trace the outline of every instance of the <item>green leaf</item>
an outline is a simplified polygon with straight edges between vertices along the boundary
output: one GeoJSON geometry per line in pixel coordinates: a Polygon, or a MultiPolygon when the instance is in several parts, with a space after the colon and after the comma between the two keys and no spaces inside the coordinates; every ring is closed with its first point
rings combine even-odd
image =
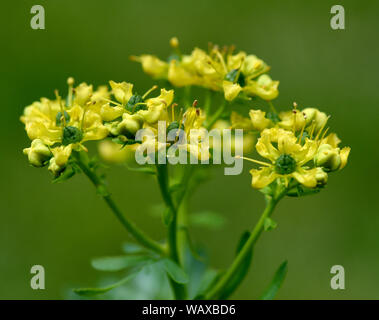
{"type": "Polygon", "coordinates": [[[200,211],[202,212],[193,213],[189,215],[189,224],[192,226],[197,227],[201,227],[210,229],[215,230],[219,230],[223,228],[226,224],[226,218],[223,216],[215,212],[211,211],[200,211]]]}
{"type": "Polygon", "coordinates": [[[187,283],[189,279],[187,274],[176,263],[171,260],[166,258],[162,260],[162,262],[163,266],[167,273],[172,279],[173,280],[178,283],[183,284],[187,283]]]}
{"type": "Polygon", "coordinates": [[[284,261],[279,267],[275,274],[273,279],[270,285],[266,290],[264,294],[262,295],[261,300],[273,300],[277,292],[280,288],[284,280],[288,270],[287,265],[287,261],[284,261]]]}
{"type": "Polygon", "coordinates": [[[112,257],[104,257],[93,259],[91,262],[92,267],[97,270],[104,271],[119,271],[127,268],[132,267],[146,263],[151,261],[151,258],[147,256],[116,256],[112,257]]]}
{"type": "Polygon", "coordinates": [[[156,170],[150,167],[134,167],[126,166],[129,171],[139,172],[142,173],[154,175],[156,174],[156,170]]]}
{"type": "Polygon", "coordinates": [[[137,275],[138,271],[131,274],[119,281],[115,283],[105,287],[99,288],[82,288],[74,289],[75,293],[81,296],[91,297],[96,295],[103,294],[115,288],[124,284],[129,281],[137,275]]]}
{"type": "Polygon", "coordinates": [[[132,254],[146,252],[146,249],[143,247],[135,243],[124,243],[122,247],[123,251],[128,254],[132,254]]]}
{"type": "Polygon", "coordinates": [[[264,221],[264,229],[265,231],[269,231],[275,229],[277,227],[277,223],[272,219],[269,217],[267,217],[264,221]]]}
{"type": "Polygon", "coordinates": [[[194,300],[204,300],[205,296],[205,293],[210,290],[211,287],[219,280],[223,273],[221,270],[208,269],[205,273],[203,277],[197,294],[194,298],[194,300]]]}
{"type": "MultiPolygon", "coordinates": [[[[232,278],[230,279],[229,284],[220,294],[220,299],[227,299],[236,289],[245,277],[247,274],[251,264],[253,253],[253,249],[251,248],[249,252],[245,257],[240,266],[235,272],[232,278]]],[[[250,236],[250,232],[249,231],[245,231],[241,236],[238,245],[237,243],[236,254],[237,256],[247,241],[250,236]]]]}

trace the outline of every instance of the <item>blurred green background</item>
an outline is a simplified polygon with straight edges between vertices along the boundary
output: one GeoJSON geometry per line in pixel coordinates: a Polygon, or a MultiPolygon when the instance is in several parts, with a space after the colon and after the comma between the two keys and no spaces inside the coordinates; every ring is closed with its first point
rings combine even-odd
{"type": "MultiPolygon", "coordinates": [[[[241,299],[257,298],[270,281],[276,269],[283,260],[288,259],[289,273],[277,298],[286,299],[379,299],[379,223],[377,191],[378,175],[378,74],[379,45],[377,40],[379,1],[206,1],[202,0],[182,1],[72,1],[23,1],[2,2],[0,65],[1,110],[0,193],[0,299],[62,299],[71,287],[95,285],[101,274],[90,267],[89,261],[92,257],[121,253],[120,246],[129,238],[84,176],[78,176],[66,183],[53,185],[48,170],[31,168],[22,152],[29,142],[19,118],[24,107],[42,96],[53,98],[53,89],[66,90],[66,80],[68,76],[97,85],[109,80],[134,82],[140,93],[152,85],[152,80],[141,71],[139,65],[128,60],[130,54],[153,53],[166,57],[169,53],[168,39],[173,36],[179,37],[183,51],[187,52],[195,46],[206,48],[208,41],[220,44],[235,44],[237,48],[257,55],[272,65],[271,76],[280,81],[280,95],[276,102],[277,108],[288,108],[294,100],[302,107],[318,107],[332,115],[330,125],[352,150],[348,166],[342,172],[331,175],[327,189],[314,197],[282,200],[274,216],[279,228],[263,236],[256,249],[253,264],[247,279],[233,297],[241,299]],[[335,31],[330,28],[330,7],[335,4],[344,4],[346,15],[346,30],[335,31]],[[46,272],[46,290],[31,290],[30,285],[30,267],[35,264],[44,265],[46,272]],[[46,30],[32,30],[30,26],[30,8],[36,4],[44,5],[46,15],[46,30]],[[330,268],[337,264],[344,266],[346,275],[346,289],[334,291],[330,287],[330,268]]],[[[245,173],[240,176],[224,176],[221,170],[214,171],[214,178],[198,190],[191,205],[192,210],[211,209],[222,213],[229,221],[222,231],[194,230],[194,238],[208,247],[212,264],[220,268],[228,266],[234,254],[234,248],[242,231],[254,224],[264,205],[262,195],[250,188],[249,163],[245,163],[245,173]]],[[[116,167],[109,170],[109,182],[115,197],[131,218],[156,239],[163,238],[165,231],[159,220],[148,213],[150,206],[161,203],[157,186],[151,178],[116,167]]]]}

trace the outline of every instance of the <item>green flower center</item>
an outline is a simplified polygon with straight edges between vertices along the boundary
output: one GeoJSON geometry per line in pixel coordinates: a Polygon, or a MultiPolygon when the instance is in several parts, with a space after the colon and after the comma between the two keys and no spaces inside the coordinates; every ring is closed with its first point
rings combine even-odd
{"type": "Polygon", "coordinates": [[[233,69],[225,76],[225,80],[226,80],[230,81],[234,83],[238,83],[241,87],[244,87],[245,85],[245,78],[241,71],[240,73],[239,70],[240,69],[233,69]],[[236,79],[237,77],[238,74],[238,79],[236,79]]]}
{"type": "Polygon", "coordinates": [[[129,100],[126,106],[126,109],[131,112],[135,113],[139,111],[140,110],[147,110],[147,108],[145,104],[141,104],[144,102],[143,97],[137,94],[134,94],[129,100]]]}
{"type": "Polygon", "coordinates": [[[63,133],[62,144],[66,146],[70,144],[79,142],[82,140],[83,136],[83,135],[82,131],[77,128],[73,126],[68,126],[64,128],[63,133]]]}
{"type": "Polygon", "coordinates": [[[295,171],[297,164],[296,165],[296,160],[291,156],[287,154],[281,154],[278,158],[275,163],[275,169],[277,173],[282,174],[289,174],[295,171]]]}

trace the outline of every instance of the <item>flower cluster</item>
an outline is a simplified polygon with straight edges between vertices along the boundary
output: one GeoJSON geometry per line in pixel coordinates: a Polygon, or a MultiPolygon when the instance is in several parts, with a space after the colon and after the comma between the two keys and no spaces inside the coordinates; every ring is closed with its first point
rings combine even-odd
{"type": "Polygon", "coordinates": [[[100,146],[100,152],[111,161],[117,158],[121,161],[125,159],[121,147],[133,147],[138,143],[135,139],[136,132],[141,129],[149,129],[153,134],[149,137],[144,137],[142,143],[146,145],[154,144],[154,151],[167,146],[158,142],[158,122],[163,120],[167,127],[167,133],[171,130],[182,129],[185,134],[184,143],[176,143],[179,149],[198,158],[205,159],[209,158],[209,150],[208,145],[202,145],[204,112],[194,106],[184,112],[181,108],[178,116],[176,108],[177,104],[173,104],[174,91],[161,89],[160,95],[152,98],[147,98],[158,86],[154,86],[143,95],[133,92],[133,84],[125,82],[118,83],[110,81],[111,90],[106,86],[101,86],[95,91],[92,86],[83,83],[75,88],[73,79],[69,77],[68,82],[69,87],[67,98],[63,100],[56,90],[54,100],[44,98],[26,107],[21,118],[29,137],[32,141],[31,146],[23,150],[32,165],[38,167],[48,166],[49,170],[57,177],[63,172],[70,158],[72,151],[88,151],[83,142],[94,140],[103,140],[110,137],[114,143],[107,139],[100,146]],[[201,136],[193,138],[190,133],[193,128],[199,130],[201,136]],[[168,112],[170,105],[172,109],[168,112]]]}
{"type": "Polygon", "coordinates": [[[221,48],[214,45],[209,46],[208,52],[196,47],[189,55],[182,54],[178,46],[178,40],[174,37],[170,42],[175,51],[166,61],[161,60],[155,56],[149,55],[133,56],[132,59],[141,63],[144,72],[156,79],[167,79],[173,86],[180,87],[196,85],[215,91],[222,91],[226,100],[231,101],[235,99],[240,93],[246,97],[253,96],[258,96],[263,99],[269,101],[275,99],[278,95],[278,89],[279,81],[273,81],[267,73],[270,68],[265,62],[254,55],[249,55],[242,51],[234,54],[234,46],[221,48]]]}
{"type": "Polygon", "coordinates": [[[260,110],[250,110],[249,114],[250,118],[245,118],[235,113],[232,114],[231,119],[233,127],[256,131],[260,134],[256,146],[256,150],[261,156],[270,162],[266,162],[252,159],[247,159],[260,165],[260,169],[252,169],[250,172],[252,176],[252,186],[257,189],[262,189],[276,181],[286,186],[299,184],[307,188],[316,188],[324,186],[327,181],[329,172],[341,169],[346,165],[350,151],[350,147],[338,148],[340,140],[335,133],[328,134],[327,122],[329,117],[324,113],[314,108],[307,108],[301,111],[296,109],[297,105],[294,103],[295,109],[281,113],[271,112],[267,113],[260,110]]]}

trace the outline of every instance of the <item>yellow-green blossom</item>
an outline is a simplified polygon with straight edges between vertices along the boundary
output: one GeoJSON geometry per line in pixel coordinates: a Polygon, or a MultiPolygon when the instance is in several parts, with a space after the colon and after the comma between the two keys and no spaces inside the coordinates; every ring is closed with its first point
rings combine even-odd
{"type": "MultiPolygon", "coordinates": [[[[140,62],[144,71],[154,77],[168,79],[174,86],[181,87],[194,85],[204,87],[211,90],[224,92],[225,100],[232,101],[242,92],[250,96],[258,96],[266,100],[271,100],[277,98],[279,81],[274,81],[266,74],[270,68],[265,62],[254,55],[248,55],[243,51],[233,54],[234,47],[232,47],[221,50],[216,46],[211,46],[208,52],[198,48],[194,48],[190,55],[178,54],[171,56],[169,62],[165,62],[154,56],[148,55],[143,55],[139,57],[133,57],[133,60],[140,62]]],[[[180,53],[178,46],[179,44],[176,38],[170,42],[175,51],[180,53]]]]}
{"type": "Polygon", "coordinates": [[[306,165],[314,156],[317,150],[317,141],[306,139],[305,145],[301,145],[293,133],[279,128],[264,129],[256,145],[257,152],[263,157],[271,161],[271,163],[256,161],[260,164],[264,166],[259,169],[253,169],[249,172],[252,174],[252,187],[259,189],[263,188],[278,178],[282,179],[287,186],[290,179],[293,178],[303,185],[312,188],[317,186],[317,180],[316,176],[317,172],[317,168],[309,169],[306,165]]]}

